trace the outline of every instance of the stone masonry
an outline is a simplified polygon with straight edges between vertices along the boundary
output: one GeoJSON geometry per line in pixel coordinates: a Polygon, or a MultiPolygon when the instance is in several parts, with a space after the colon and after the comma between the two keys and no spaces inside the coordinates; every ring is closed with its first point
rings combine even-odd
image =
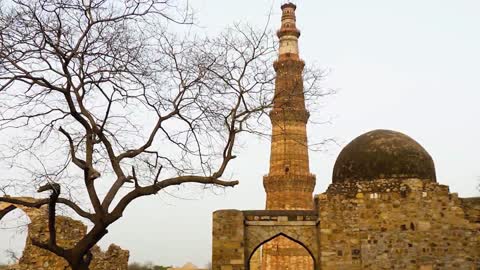
{"type": "Polygon", "coordinates": [[[270,170],[263,182],[267,196],[266,210],[255,211],[221,210],[213,213],[213,270],[282,270],[286,269],[305,270],[354,270],[358,269],[379,270],[401,269],[412,270],[480,270],[480,198],[460,198],[446,186],[438,183],[433,159],[419,143],[402,133],[388,130],[374,130],[357,137],[340,152],[334,167],[331,184],[325,192],[314,197],[315,176],[310,173],[307,143],[306,125],[309,115],[305,107],[302,77],[304,62],[299,58],[298,41],[300,34],[296,27],[295,5],[289,3],[282,5],[282,25],[278,33],[280,40],[279,59],[273,64],[277,74],[274,107],[271,113],[272,131],[270,170]]]}
{"type": "MultiPolygon", "coordinates": [[[[31,243],[31,238],[46,242],[49,236],[47,211],[46,208],[35,209],[22,207],[18,207],[27,214],[30,220],[28,227],[28,233],[25,247],[22,256],[17,264],[7,269],[10,270],[66,270],[70,269],[67,262],[63,259],[48,251],[38,248],[31,243]]],[[[92,249],[93,257],[90,267],[93,270],[127,270],[128,266],[129,252],[113,244],[111,244],[106,252],[102,252],[97,245],[92,249]]],[[[87,228],[82,222],[63,216],[56,216],[57,241],[60,246],[66,248],[71,247],[86,234],[87,228]]],[[[0,210],[6,209],[11,204],[0,203],[0,210]]]]}
{"type": "MultiPolygon", "coordinates": [[[[450,193],[448,187],[435,182],[411,178],[400,181],[395,185],[385,185],[390,179],[380,179],[358,184],[354,193],[351,185],[342,189],[336,183],[337,187],[315,197],[316,211],[286,211],[279,213],[270,210],[256,211],[221,210],[214,213],[213,226],[213,270],[241,270],[250,269],[250,259],[257,248],[277,236],[284,236],[300,244],[314,260],[315,269],[330,270],[380,269],[384,270],[397,269],[445,269],[476,270],[480,269],[480,216],[473,208],[480,209],[480,200],[468,200],[478,202],[468,206],[454,193],[450,193]],[[341,191],[348,190],[348,194],[341,191]],[[386,188],[375,189],[381,186],[386,188]]],[[[290,269],[304,270],[290,265],[290,269]]]]}
{"type": "MultiPolygon", "coordinates": [[[[309,172],[309,163],[306,125],[310,114],[306,111],[303,87],[303,80],[302,76],[304,63],[299,57],[298,40],[300,33],[296,26],[295,5],[290,3],[282,6],[281,29],[276,33],[280,40],[278,60],[273,64],[277,74],[273,109],[270,114],[272,126],[272,135],[270,165],[270,170],[268,175],[264,177],[264,186],[267,194],[266,209],[271,210],[308,210],[313,209],[313,192],[315,185],[315,176],[309,172]]],[[[261,247],[253,258],[253,262],[260,270],[313,269],[313,261],[304,248],[284,236],[278,236],[261,247]]]]}
{"type": "Polygon", "coordinates": [[[448,187],[419,179],[405,179],[396,186],[376,191],[369,191],[375,187],[382,186],[389,180],[381,179],[357,186],[355,194],[351,193],[327,192],[316,197],[319,208],[319,223],[321,250],[321,269],[462,269],[469,270],[480,269],[480,223],[470,222],[465,214],[470,210],[464,206],[456,194],[449,193],[448,187]]]}

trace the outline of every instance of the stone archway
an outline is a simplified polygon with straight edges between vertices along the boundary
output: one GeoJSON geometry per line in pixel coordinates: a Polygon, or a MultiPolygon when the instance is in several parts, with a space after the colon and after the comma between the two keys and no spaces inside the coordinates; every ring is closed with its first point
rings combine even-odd
{"type": "Polygon", "coordinates": [[[319,269],[320,261],[318,243],[319,239],[318,234],[318,217],[315,211],[274,211],[268,210],[252,211],[222,210],[214,213],[213,228],[213,254],[212,258],[213,270],[222,270],[226,269],[237,270],[248,270],[250,261],[252,255],[259,247],[277,237],[281,236],[298,244],[306,250],[313,260],[315,270],[319,269]]]}
{"type": "MultiPolygon", "coordinates": [[[[16,269],[66,269],[68,263],[62,258],[46,250],[33,246],[32,239],[43,242],[48,241],[49,234],[48,231],[48,215],[47,206],[43,206],[39,208],[26,207],[19,205],[7,203],[0,203],[0,209],[1,217],[17,209],[22,211],[29,219],[28,229],[25,247],[19,261],[16,269]]],[[[82,222],[63,216],[56,216],[57,241],[58,245],[67,248],[71,247],[86,234],[86,227],[82,222]]],[[[18,199],[34,203],[37,199],[26,197],[28,198],[17,198],[18,199]]]]}
{"type": "MultiPolygon", "coordinates": [[[[65,260],[46,250],[38,248],[32,244],[32,238],[45,243],[49,238],[48,227],[47,206],[36,209],[8,203],[0,202],[0,219],[4,216],[16,209],[23,211],[30,220],[25,248],[18,264],[13,266],[12,270],[22,270],[39,269],[60,270],[69,269],[68,264],[65,260]]],[[[106,252],[102,252],[98,246],[92,247],[93,260],[90,266],[92,270],[127,270],[128,266],[129,251],[123,250],[119,247],[111,244],[106,252]]],[[[57,216],[56,220],[57,242],[59,246],[66,248],[70,248],[82,238],[87,233],[87,226],[80,221],[64,216],[57,216]]],[[[36,202],[35,198],[15,198],[23,201],[36,202]]]]}
{"type": "Polygon", "coordinates": [[[265,241],[258,246],[249,256],[247,269],[250,270],[292,269],[313,270],[316,264],[314,254],[301,242],[283,233],[281,233],[265,241]],[[289,255],[285,256],[285,251],[287,251],[289,255]]]}
{"type": "MultiPolygon", "coordinates": [[[[30,220],[32,222],[38,218],[47,215],[47,208],[46,206],[39,208],[35,208],[25,207],[21,205],[11,204],[13,203],[0,202],[0,219],[1,221],[2,217],[15,210],[18,209],[25,213],[26,215],[30,220]]],[[[33,203],[37,201],[37,199],[29,197],[15,197],[15,199],[18,199],[27,202],[31,202],[33,203]]]]}
{"type": "Polygon", "coordinates": [[[247,225],[245,229],[245,253],[249,258],[257,248],[263,244],[281,235],[299,244],[306,249],[311,256],[316,261],[318,257],[317,250],[318,252],[317,241],[317,232],[315,224],[305,222],[301,225],[296,224],[288,225],[283,225],[271,224],[263,222],[264,225],[260,222],[254,225],[249,225],[247,221],[247,225]]]}
{"type": "Polygon", "coordinates": [[[0,233],[1,231],[0,240],[0,262],[10,264],[18,263],[19,259],[22,257],[23,252],[27,246],[27,241],[29,240],[28,233],[28,226],[31,222],[34,211],[29,211],[13,205],[4,206],[7,205],[0,202],[0,233]]]}

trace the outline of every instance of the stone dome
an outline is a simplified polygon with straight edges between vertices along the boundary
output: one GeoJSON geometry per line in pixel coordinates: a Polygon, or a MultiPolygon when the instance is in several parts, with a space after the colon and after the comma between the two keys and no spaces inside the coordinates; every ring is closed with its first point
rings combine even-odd
{"type": "Polygon", "coordinates": [[[432,181],[436,182],[436,174],[433,160],[426,150],[418,143],[407,135],[398,132],[387,130],[374,130],[357,137],[342,150],[337,159],[334,167],[332,179],[333,183],[351,182],[360,181],[367,181],[379,179],[398,179],[415,178],[432,181]]]}

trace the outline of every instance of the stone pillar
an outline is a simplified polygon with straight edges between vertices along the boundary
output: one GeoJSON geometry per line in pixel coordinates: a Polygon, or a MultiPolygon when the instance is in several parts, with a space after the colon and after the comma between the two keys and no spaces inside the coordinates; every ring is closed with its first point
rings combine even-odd
{"type": "Polygon", "coordinates": [[[242,212],[237,210],[220,210],[213,213],[213,241],[212,245],[213,249],[212,256],[212,270],[245,270],[245,253],[244,248],[245,244],[244,233],[244,217],[242,212]]]}

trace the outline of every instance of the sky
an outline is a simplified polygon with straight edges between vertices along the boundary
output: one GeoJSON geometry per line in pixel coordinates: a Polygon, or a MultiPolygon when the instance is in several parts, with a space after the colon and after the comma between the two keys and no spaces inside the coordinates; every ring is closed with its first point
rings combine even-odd
{"type": "MultiPolygon", "coordinates": [[[[327,70],[328,74],[323,83],[325,88],[337,90],[337,94],[324,100],[318,108],[311,108],[325,124],[310,125],[308,130],[311,143],[332,137],[337,142],[320,151],[310,152],[311,171],[317,175],[316,194],[324,192],[331,181],[331,174],[337,155],[345,145],[359,135],[374,129],[390,129],[405,133],[420,143],[434,159],[438,182],[447,186],[462,197],[480,196],[476,187],[480,182],[480,63],[480,37],[478,33],[480,2],[476,0],[405,0],[401,1],[367,0],[362,1],[344,0],[327,1],[297,0],[297,25],[302,32],[300,43],[301,56],[307,63],[313,63],[327,70]]],[[[110,227],[109,233],[100,244],[104,249],[112,242],[130,251],[130,261],[145,262],[149,261],[164,265],[182,265],[189,261],[201,266],[210,262],[212,212],[219,209],[264,209],[265,195],[262,184],[262,176],[268,172],[270,141],[253,137],[239,150],[230,170],[241,183],[233,189],[215,190],[187,187],[180,189],[185,194],[180,198],[164,193],[134,202],[120,221],[110,227]]],[[[261,0],[226,1],[222,0],[192,0],[201,31],[216,34],[235,22],[245,22],[260,27],[267,25],[274,30],[280,26],[280,6],[283,1],[261,0]],[[268,23],[269,12],[272,16],[268,23]]],[[[6,262],[4,250],[9,248],[21,253],[25,239],[25,231],[21,229],[5,229],[14,227],[11,220],[0,224],[0,262],[6,262]]]]}

